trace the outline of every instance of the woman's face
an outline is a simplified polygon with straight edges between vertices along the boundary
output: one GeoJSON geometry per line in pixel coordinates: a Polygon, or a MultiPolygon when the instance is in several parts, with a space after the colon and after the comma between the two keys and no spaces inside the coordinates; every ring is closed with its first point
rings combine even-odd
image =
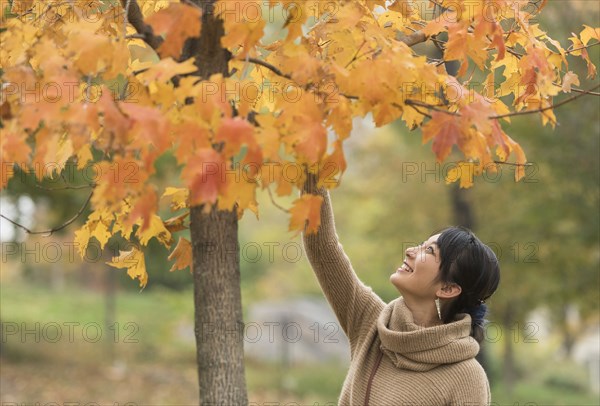
{"type": "Polygon", "coordinates": [[[435,300],[436,296],[436,292],[442,285],[441,281],[434,283],[439,272],[440,260],[440,256],[439,249],[436,243],[440,233],[432,236],[419,246],[408,248],[405,253],[405,259],[399,268],[390,277],[390,281],[404,297],[409,295],[417,299],[435,300]]]}

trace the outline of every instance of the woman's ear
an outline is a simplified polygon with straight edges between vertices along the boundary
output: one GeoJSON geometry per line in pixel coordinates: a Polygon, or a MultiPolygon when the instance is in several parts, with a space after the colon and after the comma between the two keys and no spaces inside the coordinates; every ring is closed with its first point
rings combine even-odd
{"type": "Polygon", "coordinates": [[[459,296],[462,291],[461,287],[458,284],[454,283],[448,283],[439,289],[436,293],[437,297],[441,298],[442,299],[450,299],[459,296]]]}

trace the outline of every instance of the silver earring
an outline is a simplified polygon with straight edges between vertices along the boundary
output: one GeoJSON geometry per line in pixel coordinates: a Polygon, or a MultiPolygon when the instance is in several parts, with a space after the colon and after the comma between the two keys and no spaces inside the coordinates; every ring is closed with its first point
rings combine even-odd
{"type": "Polygon", "coordinates": [[[439,297],[438,299],[436,296],[435,303],[436,306],[438,317],[441,321],[440,303],[439,297]]]}

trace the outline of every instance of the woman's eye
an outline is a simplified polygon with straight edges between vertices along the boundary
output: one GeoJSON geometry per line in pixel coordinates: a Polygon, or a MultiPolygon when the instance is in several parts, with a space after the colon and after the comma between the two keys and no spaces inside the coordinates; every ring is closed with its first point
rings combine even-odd
{"type": "Polygon", "coordinates": [[[434,252],[433,247],[430,246],[426,248],[426,252],[433,254],[434,254],[434,252]]]}

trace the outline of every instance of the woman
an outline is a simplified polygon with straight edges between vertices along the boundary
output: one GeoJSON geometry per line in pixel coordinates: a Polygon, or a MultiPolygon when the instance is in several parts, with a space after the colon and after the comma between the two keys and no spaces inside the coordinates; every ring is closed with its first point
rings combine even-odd
{"type": "Polygon", "coordinates": [[[339,400],[339,405],[487,405],[491,401],[488,379],[483,369],[475,359],[483,336],[483,318],[487,309],[483,302],[493,294],[499,284],[499,266],[493,251],[466,229],[450,228],[432,236],[420,246],[407,249],[403,263],[389,279],[402,296],[387,304],[358,279],[337,238],[329,195],[325,189],[316,190],[314,179],[311,175],[305,187],[305,192],[322,195],[323,199],[321,210],[321,224],[316,234],[304,234],[303,238],[306,252],[324,293],[349,341],[351,350],[351,362],[339,400]]]}

